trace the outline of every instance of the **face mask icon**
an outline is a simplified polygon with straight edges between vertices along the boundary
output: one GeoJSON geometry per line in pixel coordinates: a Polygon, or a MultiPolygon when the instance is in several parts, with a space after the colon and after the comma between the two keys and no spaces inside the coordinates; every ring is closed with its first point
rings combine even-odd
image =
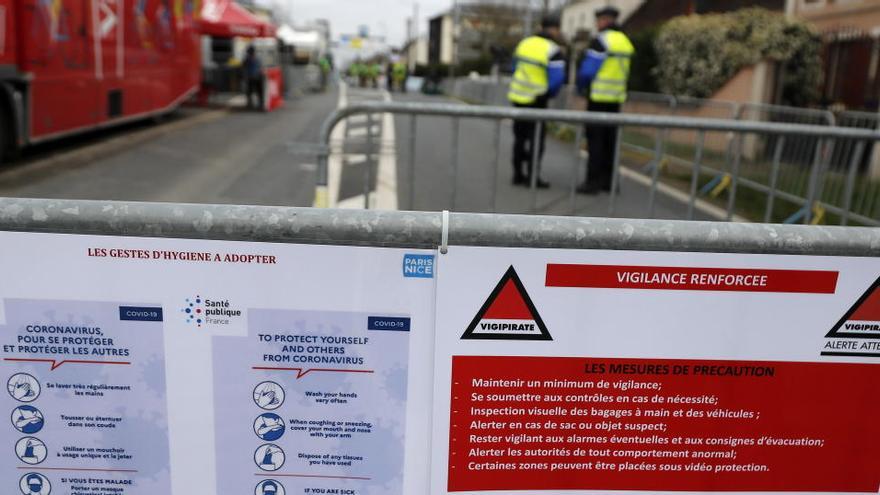
{"type": "Polygon", "coordinates": [[[42,481],[38,478],[33,478],[28,482],[29,488],[30,490],[35,493],[39,493],[42,489],[43,485],[42,481]]]}
{"type": "Polygon", "coordinates": [[[282,484],[275,480],[265,480],[257,484],[255,490],[254,495],[285,495],[285,490],[282,484]]]}
{"type": "Polygon", "coordinates": [[[51,492],[51,485],[48,479],[40,473],[28,473],[21,478],[19,486],[22,494],[25,495],[49,495],[51,492]]]}

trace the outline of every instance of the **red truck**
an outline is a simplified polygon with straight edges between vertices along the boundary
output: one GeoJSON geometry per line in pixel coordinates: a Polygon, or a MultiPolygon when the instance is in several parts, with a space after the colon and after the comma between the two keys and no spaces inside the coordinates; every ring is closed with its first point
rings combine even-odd
{"type": "Polygon", "coordinates": [[[197,29],[199,0],[0,0],[0,163],[22,147],[53,139],[160,114],[173,110],[198,89],[201,72],[199,35],[197,29]]]}

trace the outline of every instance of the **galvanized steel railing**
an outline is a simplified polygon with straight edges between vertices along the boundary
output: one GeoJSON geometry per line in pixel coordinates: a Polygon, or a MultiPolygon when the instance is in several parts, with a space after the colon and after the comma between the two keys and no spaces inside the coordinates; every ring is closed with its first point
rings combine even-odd
{"type": "MultiPolygon", "coordinates": [[[[338,109],[326,119],[321,128],[315,206],[327,207],[328,167],[332,131],[339,122],[355,114],[373,115],[387,113],[410,116],[409,169],[409,197],[404,206],[412,208],[414,203],[415,142],[418,117],[443,116],[452,118],[450,181],[455,185],[460,166],[459,137],[460,119],[486,119],[495,121],[494,158],[490,165],[496,169],[499,155],[501,121],[508,119],[587,125],[616,126],[618,134],[618,150],[616,154],[608,211],[609,217],[614,214],[620,173],[622,128],[655,129],[651,168],[646,169],[650,176],[650,189],[646,204],[648,217],[653,217],[658,187],[661,181],[661,164],[668,159],[667,142],[669,132],[690,131],[695,134],[692,160],[679,160],[679,165],[687,168],[689,188],[688,218],[693,218],[694,204],[701,191],[702,174],[708,173],[724,177],[727,199],[724,210],[728,221],[736,214],[737,187],[745,187],[766,196],[763,219],[770,222],[776,201],[783,200],[797,206],[802,213],[797,220],[810,224],[819,208],[839,217],[841,225],[853,221],[866,225],[880,225],[878,218],[853,211],[850,207],[855,189],[855,179],[866,149],[880,139],[880,133],[873,129],[792,123],[685,117],[664,115],[610,114],[564,110],[544,110],[451,104],[365,102],[338,109]],[[815,143],[810,165],[800,187],[804,194],[781,187],[780,179],[785,161],[784,153],[787,142],[804,140],[815,143]],[[824,184],[836,145],[851,147],[846,170],[847,177],[842,205],[822,202],[824,184]],[[766,143],[773,143],[769,164],[765,164],[766,181],[742,174],[744,157],[755,156],[754,136],[764,140],[762,153],[768,152],[766,143]],[[729,135],[728,157],[721,165],[707,163],[704,155],[707,133],[724,133],[729,135]]],[[[537,209],[538,196],[535,181],[538,174],[532,174],[532,211],[537,209]]],[[[456,209],[456,188],[451,187],[448,208],[456,209]]],[[[571,161],[575,175],[581,162],[577,158],[571,161]]],[[[573,212],[575,186],[572,182],[570,194],[573,212]]]]}
{"type": "MultiPolygon", "coordinates": [[[[826,213],[838,215],[836,221],[845,224],[852,219],[862,223],[880,217],[880,151],[872,143],[848,141],[831,146],[814,137],[752,135],[743,140],[743,156],[739,166],[740,186],[767,197],[764,211],[753,215],[754,220],[795,222],[806,221],[822,221],[826,213]],[[818,159],[827,161],[823,183],[815,184],[814,162],[818,159]],[[817,200],[807,203],[808,196],[815,196],[817,200]]],[[[804,108],[757,103],[741,103],[732,101],[632,91],[624,111],[635,113],[715,118],[879,129],[880,113],[804,108]]],[[[652,175],[654,166],[686,172],[695,166],[692,148],[697,141],[696,132],[655,129],[624,133],[622,145],[626,151],[646,161],[638,168],[643,174],[652,175]],[[657,161],[655,145],[645,145],[644,140],[653,141],[659,137],[662,153],[657,161]]],[[[698,196],[710,196],[730,187],[734,140],[734,134],[710,133],[702,136],[706,151],[720,151],[720,157],[706,156],[700,172],[710,174],[712,178],[696,191],[698,196]]],[[[450,94],[480,104],[504,104],[504,82],[486,79],[458,78],[450,87],[450,94]]],[[[577,103],[569,91],[551,101],[553,108],[579,109],[584,103],[577,103]]]]}
{"type": "Polygon", "coordinates": [[[445,215],[449,246],[474,246],[747,253],[871,257],[880,255],[880,229],[856,227],[777,225],[739,223],[485,214],[363,210],[346,210],[282,207],[9,198],[0,198],[0,231],[221,240],[284,243],[321,244],[411,248],[439,248],[442,241],[445,215]]]}

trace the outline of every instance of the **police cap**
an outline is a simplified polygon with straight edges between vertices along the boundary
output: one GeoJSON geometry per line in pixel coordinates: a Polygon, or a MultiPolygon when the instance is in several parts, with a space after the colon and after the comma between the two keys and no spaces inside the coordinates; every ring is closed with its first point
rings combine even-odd
{"type": "Polygon", "coordinates": [[[559,16],[552,14],[547,14],[542,17],[541,22],[541,28],[549,28],[554,27],[558,28],[561,26],[561,22],[559,16]]]}
{"type": "Polygon", "coordinates": [[[606,6],[595,10],[595,17],[599,17],[608,16],[612,17],[616,19],[620,16],[620,10],[613,6],[608,5],[606,6]]]}

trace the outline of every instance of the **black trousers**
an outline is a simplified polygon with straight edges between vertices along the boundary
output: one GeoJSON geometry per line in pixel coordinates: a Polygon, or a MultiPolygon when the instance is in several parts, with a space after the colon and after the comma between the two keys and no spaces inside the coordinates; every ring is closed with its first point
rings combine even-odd
{"type": "MultiPolygon", "coordinates": [[[[589,155],[587,166],[587,172],[586,183],[595,185],[606,190],[610,190],[612,181],[613,167],[617,145],[617,126],[585,125],[585,133],[587,140],[589,155]]],[[[588,111],[614,113],[619,113],[621,105],[617,103],[604,103],[589,101],[588,106],[588,111]]]]}
{"type": "Polygon", "coordinates": [[[246,83],[246,88],[247,104],[248,108],[253,108],[252,95],[256,94],[258,103],[257,109],[262,110],[264,107],[264,103],[263,80],[261,76],[256,78],[247,78],[246,83]]]}
{"type": "MultiPolygon", "coordinates": [[[[513,167],[514,177],[530,177],[535,165],[532,162],[534,146],[535,130],[536,125],[540,126],[539,132],[538,169],[540,174],[540,162],[544,154],[546,134],[546,127],[543,122],[539,122],[518,120],[514,120],[513,127],[514,136],[513,157],[512,163],[513,167]]],[[[544,108],[539,106],[514,104],[514,106],[521,108],[544,108]]]]}

